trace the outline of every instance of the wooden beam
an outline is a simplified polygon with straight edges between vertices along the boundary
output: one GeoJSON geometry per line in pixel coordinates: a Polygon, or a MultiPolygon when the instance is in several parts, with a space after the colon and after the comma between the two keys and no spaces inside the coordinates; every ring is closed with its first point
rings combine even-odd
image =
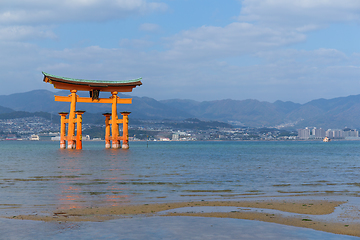
{"type": "MultiPolygon", "coordinates": [[[[100,98],[97,100],[92,100],[92,98],[81,97],[77,97],[77,102],[84,103],[113,103],[113,99],[111,98],[100,98]]],[[[132,104],[132,98],[121,98],[117,97],[117,103],[120,104],[132,104]]],[[[67,96],[55,96],[55,101],[64,102],[71,102],[71,97],[67,96]]]]}

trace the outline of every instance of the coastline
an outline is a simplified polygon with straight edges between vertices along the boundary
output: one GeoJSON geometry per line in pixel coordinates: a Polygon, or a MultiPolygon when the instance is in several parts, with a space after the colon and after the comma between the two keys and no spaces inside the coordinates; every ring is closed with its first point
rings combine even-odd
{"type": "Polygon", "coordinates": [[[360,237],[360,211],[358,205],[350,203],[347,201],[315,200],[293,197],[280,198],[254,200],[243,199],[238,201],[231,200],[229,201],[204,201],[164,203],[155,203],[132,205],[125,205],[109,207],[95,207],[77,208],[56,210],[52,212],[47,212],[40,215],[35,214],[31,215],[19,215],[5,218],[11,219],[34,220],[48,222],[99,222],[122,218],[147,217],[160,216],[164,217],[171,216],[203,217],[244,219],[275,223],[285,225],[312,229],[331,233],[355,236],[360,237]],[[346,209],[351,209],[351,214],[348,213],[346,209]]]}

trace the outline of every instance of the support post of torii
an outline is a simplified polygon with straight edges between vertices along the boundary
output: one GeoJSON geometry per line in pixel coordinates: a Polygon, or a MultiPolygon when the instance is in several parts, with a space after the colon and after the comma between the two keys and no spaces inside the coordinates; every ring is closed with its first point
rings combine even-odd
{"type": "Polygon", "coordinates": [[[117,93],[119,93],[115,91],[113,92],[112,93],[112,100],[113,98],[112,107],[111,121],[112,127],[112,148],[120,148],[120,140],[118,139],[119,135],[118,119],[117,110],[117,93]]]}
{"type": "Polygon", "coordinates": [[[128,115],[131,113],[129,112],[121,112],[121,113],[123,117],[123,138],[122,147],[123,149],[127,149],[129,148],[129,144],[128,127],[128,121],[129,123],[128,115]]]}
{"type": "Polygon", "coordinates": [[[66,118],[66,116],[69,114],[66,112],[60,112],[59,115],[61,116],[60,133],[60,149],[65,149],[66,147],[66,138],[65,134],[66,130],[66,123],[68,122],[66,118]]]}
{"type": "MultiPolygon", "coordinates": [[[[122,139],[122,143],[121,148],[126,149],[130,148],[129,147],[128,125],[129,120],[127,116],[131,113],[129,112],[121,112],[122,118],[123,119],[118,119],[118,115],[116,114],[115,116],[111,113],[104,113],[105,119],[105,148],[116,148],[120,148],[120,142],[122,139]],[[119,124],[122,123],[123,125],[123,135],[119,137],[119,124]]],[[[117,112],[115,110],[114,112],[115,114],[117,112]]]]}
{"type": "Polygon", "coordinates": [[[107,149],[111,148],[110,131],[110,119],[111,113],[106,113],[102,114],[105,116],[105,148],[107,149]]]}
{"type": "Polygon", "coordinates": [[[76,119],[77,128],[76,139],[76,149],[82,149],[82,114],[86,113],[84,112],[86,111],[77,111],[75,112],[77,116],[76,119]]]}
{"type": "Polygon", "coordinates": [[[68,143],[68,149],[74,149],[75,147],[75,140],[76,142],[75,133],[75,125],[76,121],[75,117],[77,94],[76,96],[77,90],[74,89],[69,91],[72,93],[69,96],[71,100],[69,117],[68,128],[68,133],[67,137],[68,143]]]}

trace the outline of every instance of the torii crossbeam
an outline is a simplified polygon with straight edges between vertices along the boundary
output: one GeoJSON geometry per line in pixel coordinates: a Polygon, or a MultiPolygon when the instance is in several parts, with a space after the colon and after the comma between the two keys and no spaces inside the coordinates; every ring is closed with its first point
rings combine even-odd
{"type": "Polygon", "coordinates": [[[60,140],[60,148],[65,149],[67,140],[68,144],[67,149],[82,149],[82,115],[85,111],[76,111],[76,102],[89,103],[112,103],[112,112],[104,114],[106,127],[105,132],[105,147],[109,149],[112,144],[112,148],[120,148],[120,146],[125,149],[129,148],[128,137],[128,116],[131,112],[121,112],[122,119],[118,119],[117,108],[117,104],[132,104],[132,98],[125,98],[121,99],[116,95],[120,92],[132,92],[133,88],[142,85],[141,78],[133,80],[121,81],[106,81],[90,80],[67,78],[53,75],[42,72],[44,76],[43,81],[54,85],[56,89],[70,90],[71,94],[68,96],[55,96],[55,101],[70,102],[70,112],[66,113],[63,112],[59,113],[61,117],[60,140]],[[89,91],[91,97],[80,97],[77,95],[77,91],[89,91]],[[109,98],[99,98],[99,92],[111,92],[112,96],[109,98]],[[119,131],[119,124],[123,124],[123,136],[120,136],[119,131]],[[66,134],[66,124],[68,124],[67,135],[66,134]],[[75,136],[75,123],[77,131],[75,136]],[[69,119],[65,118],[69,113],[69,119]],[[120,145],[120,141],[122,141],[122,146],[120,145]]]}

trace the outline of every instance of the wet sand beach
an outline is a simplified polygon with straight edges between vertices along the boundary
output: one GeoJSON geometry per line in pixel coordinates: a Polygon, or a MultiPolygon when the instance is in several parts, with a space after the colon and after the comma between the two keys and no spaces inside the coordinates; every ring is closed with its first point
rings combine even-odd
{"type": "Polygon", "coordinates": [[[162,217],[175,216],[222,218],[244,219],[260,221],[313,229],[331,233],[355,236],[360,236],[360,210],[345,201],[305,200],[296,200],[296,198],[289,198],[285,200],[276,199],[268,200],[218,201],[208,201],[186,202],[129,205],[110,207],[90,207],[82,208],[64,209],[52,212],[47,212],[40,215],[21,215],[6,217],[12,219],[33,220],[49,222],[57,221],[60,222],[82,222],[86,221],[95,222],[99,222],[122,218],[132,218],[138,216],[145,217],[164,216],[162,217]],[[336,210],[347,204],[346,209],[353,209],[351,216],[346,216],[346,210],[343,209],[340,214],[333,215],[336,210]],[[234,207],[230,209],[223,209],[227,207],[234,207]]]}

